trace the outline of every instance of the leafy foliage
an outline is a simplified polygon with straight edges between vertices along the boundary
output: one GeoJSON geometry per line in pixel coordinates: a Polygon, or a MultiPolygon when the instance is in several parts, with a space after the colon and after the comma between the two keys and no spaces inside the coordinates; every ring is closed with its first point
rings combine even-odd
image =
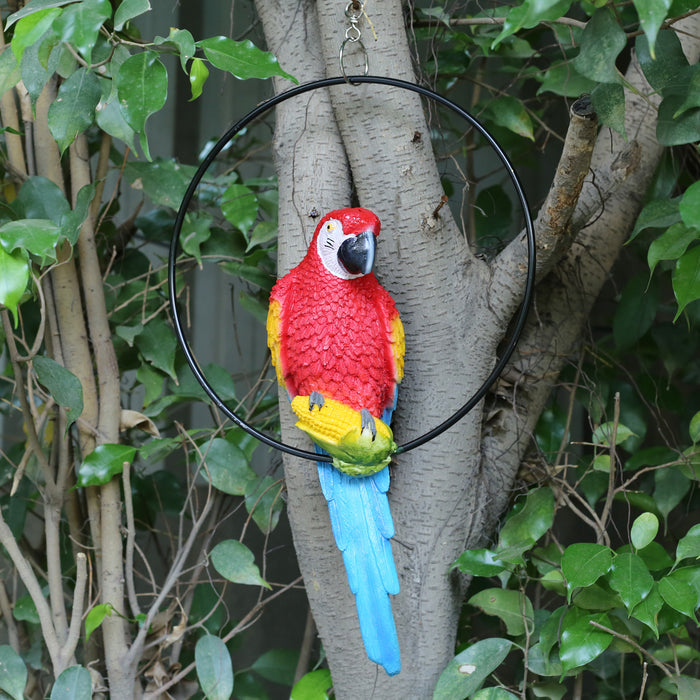
{"type": "MultiPolygon", "coordinates": [[[[153,691],[165,684],[190,694],[197,684],[208,698],[229,698],[235,689],[243,697],[267,697],[265,682],[292,684],[298,654],[270,649],[248,670],[233,659],[238,639],[257,612],[237,610],[233,617],[222,614],[226,586],[271,590],[246,543],[247,521],[236,538],[217,542],[217,525],[240,510],[268,538],[278,523],[282,508],[281,481],[251,468],[255,443],[245,434],[218,420],[212,428],[184,430],[174,420],[180,405],[206,398],[184,365],[164,309],[165,264],[162,251],[142,253],[143,240],[166,240],[195,167],[149,156],[149,119],[167,103],[169,65],[179,66],[191,81],[194,100],[201,95],[210,71],[223,70],[240,79],[291,78],[272,55],[249,42],[216,37],[196,41],[188,30],[172,29],[169,35],[144,42],[134,22],[152,9],[148,0],[63,0],[33,0],[6,19],[8,49],[0,54],[0,89],[13,105],[16,95],[34,119],[31,129],[45,137],[40,155],[8,125],[8,102],[2,106],[5,146],[21,145],[3,149],[4,198],[0,207],[0,301],[8,362],[3,378],[20,401],[2,401],[5,420],[24,425],[24,441],[1,453],[3,493],[0,526],[20,540],[31,513],[45,521],[49,549],[30,554],[43,574],[32,574],[16,544],[3,561],[24,571],[15,606],[13,646],[0,647],[0,690],[9,697],[26,697],[88,698],[101,690],[99,672],[88,666],[97,636],[107,641],[114,628],[135,653],[131,668],[108,680],[115,698],[138,677],[153,691]],[[117,551],[116,568],[122,564],[120,485],[125,503],[127,602],[105,596],[106,552],[117,551]],[[127,213],[129,231],[114,224],[122,206],[117,189],[103,180],[111,168],[147,201],[143,215],[127,213]],[[149,651],[155,645],[181,659],[163,676],[149,651]],[[94,181],[75,163],[94,154],[94,181]],[[160,552],[158,563],[143,557],[142,545],[160,552]],[[104,509],[114,509],[118,527],[110,529],[104,509]],[[60,595],[47,607],[44,585],[60,595]],[[111,346],[112,362],[105,363],[99,347],[111,346]],[[45,108],[37,110],[40,95],[49,95],[45,108]],[[87,581],[86,557],[96,578],[87,581]],[[15,92],[20,78],[27,91],[15,92]]],[[[245,183],[229,160],[203,186],[183,228],[180,279],[198,265],[220,265],[238,279],[251,307],[259,304],[274,280],[275,182],[267,177],[245,183]]],[[[225,400],[236,401],[251,388],[236,383],[223,367],[207,366],[225,400]]],[[[253,422],[271,423],[266,384],[252,387],[253,422]]],[[[291,583],[274,583],[276,594],[289,589],[291,583]]],[[[250,606],[258,612],[267,602],[259,599],[250,606]]]]}
{"type": "MultiPolygon", "coordinates": [[[[178,408],[207,399],[178,354],[165,312],[166,272],[162,254],[142,251],[144,241],[166,241],[195,166],[150,156],[149,130],[168,97],[169,70],[183,70],[195,101],[206,91],[209,75],[222,70],[237,79],[292,78],[271,55],[249,41],[220,36],[196,38],[185,28],[145,41],[136,24],[152,8],[148,0],[32,0],[5,19],[7,49],[0,53],[0,93],[10,99],[3,104],[2,199],[0,203],[0,300],[5,357],[0,410],[21,436],[0,455],[3,562],[23,571],[9,626],[18,631],[18,648],[0,646],[0,691],[16,697],[89,698],[110,664],[93,660],[95,637],[128,640],[132,676],[154,691],[188,692],[194,683],[208,697],[267,698],[266,682],[286,685],[295,700],[330,697],[332,682],[329,671],[317,667],[295,683],[296,650],[270,649],[246,667],[237,661],[241,637],[266,603],[295,583],[274,581],[254,540],[273,533],[283,508],[283,485],[271,469],[253,468],[254,442],[216,416],[214,428],[185,430],[177,421],[178,408]],[[101,599],[111,579],[100,558],[123,547],[128,579],[124,600],[101,599]],[[121,178],[148,203],[144,211],[122,211],[121,178]],[[94,322],[95,286],[80,278],[87,270],[103,289],[102,330],[94,322]],[[30,523],[41,521],[49,549],[31,548],[30,523]],[[164,575],[157,580],[145,549],[155,552],[164,575]],[[53,624],[70,643],[68,651],[50,639],[53,624]],[[221,530],[238,513],[246,513],[239,531],[221,530]],[[103,429],[116,405],[122,428],[103,429]],[[251,589],[260,595],[247,611],[239,600],[251,589]],[[97,354],[106,343],[112,348],[114,367],[97,354]],[[236,610],[225,604],[225,589],[235,589],[236,610]],[[96,168],[93,177],[83,177],[81,159],[96,168]],[[115,528],[105,524],[111,509],[118,514],[115,528]],[[22,544],[27,568],[11,547],[22,544]],[[121,180],[115,188],[104,175],[111,171],[121,180]],[[29,122],[38,147],[25,139],[29,122]]],[[[700,423],[697,362],[700,285],[700,192],[695,145],[700,138],[700,69],[682,51],[675,20],[695,8],[692,2],[655,0],[616,3],[527,0],[478,6],[450,0],[410,9],[423,69],[444,93],[459,91],[520,167],[540,169],[558,135],[567,100],[588,92],[603,126],[623,133],[629,88],[623,74],[634,56],[650,85],[645,97],[658,113],[657,141],[669,148],[631,232],[625,261],[635,273],[618,277],[616,305],[561,381],[566,391],[554,398],[540,421],[521,489],[492,546],[466,550],[454,569],[473,579],[455,654],[437,684],[435,698],[561,697],[586,683],[595,697],[638,696],[643,685],[652,697],[697,697],[698,690],[697,611],[700,595],[700,528],[686,516],[696,512],[700,423]]],[[[177,293],[187,307],[186,276],[218,269],[235,281],[240,306],[262,319],[275,275],[276,185],[268,170],[241,166],[241,157],[266,146],[270,136],[251,129],[239,135],[199,187],[183,222],[177,293]]],[[[480,166],[482,142],[444,123],[432,139],[447,195],[462,191],[460,214],[476,248],[488,256],[513,234],[513,204],[498,175],[480,166]],[[467,174],[450,166],[457,152],[476,165],[467,174]]],[[[250,422],[276,429],[276,401],[269,397],[263,376],[245,385],[220,366],[203,367],[225,401],[244,401],[250,422]]]]}

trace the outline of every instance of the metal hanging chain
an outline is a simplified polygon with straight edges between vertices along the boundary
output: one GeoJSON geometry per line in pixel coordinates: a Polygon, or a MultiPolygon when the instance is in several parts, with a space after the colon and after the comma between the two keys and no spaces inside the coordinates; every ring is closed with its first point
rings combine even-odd
{"type": "Polygon", "coordinates": [[[345,33],[345,38],[340,47],[339,54],[339,62],[342,75],[346,82],[351,82],[348,77],[345,67],[344,60],[345,49],[347,44],[356,44],[359,48],[364,58],[364,76],[369,75],[369,66],[367,50],[361,39],[361,31],[358,25],[364,13],[364,3],[359,0],[350,0],[345,9],[345,14],[348,19],[349,23],[345,33]]]}

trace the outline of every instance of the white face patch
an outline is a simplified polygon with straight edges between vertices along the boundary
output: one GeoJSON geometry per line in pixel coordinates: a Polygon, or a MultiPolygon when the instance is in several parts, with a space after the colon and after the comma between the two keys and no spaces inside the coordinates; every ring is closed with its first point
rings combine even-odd
{"type": "Polygon", "coordinates": [[[351,236],[344,235],[341,222],[335,219],[329,219],[323,226],[319,232],[317,240],[317,252],[324,266],[330,273],[339,278],[344,279],[355,279],[364,275],[362,273],[352,274],[347,271],[340,262],[338,258],[338,251],[342,243],[351,236]]]}

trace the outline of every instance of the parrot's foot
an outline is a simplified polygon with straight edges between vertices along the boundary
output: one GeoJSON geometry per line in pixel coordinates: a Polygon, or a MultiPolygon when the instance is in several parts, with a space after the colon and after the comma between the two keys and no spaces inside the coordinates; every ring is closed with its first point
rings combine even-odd
{"type": "Polygon", "coordinates": [[[374,418],[371,414],[367,409],[363,408],[360,412],[361,418],[361,431],[369,430],[372,436],[372,441],[374,441],[377,435],[377,431],[374,418]]]}
{"type": "Polygon", "coordinates": [[[323,396],[320,392],[316,391],[312,391],[309,397],[309,411],[313,410],[314,407],[317,406],[319,410],[324,406],[325,400],[323,396]]]}

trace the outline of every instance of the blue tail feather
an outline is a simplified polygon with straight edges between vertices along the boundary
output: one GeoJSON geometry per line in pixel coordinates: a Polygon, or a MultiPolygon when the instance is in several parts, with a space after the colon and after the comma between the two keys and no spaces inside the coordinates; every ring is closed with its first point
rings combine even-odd
{"type": "Polygon", "coordinates": [[[336,543],[343,555],[349,586],[355,597],[362,638],[369,658],[384,667],[389,676],[400,672],[400,659],[398,641],[389,595],[399,593],[399,582],[391,550],[390,539],[395,534],[386,492],[389,486],[388,467],[373,475],[355,478],[341,472],[328,463],[318,462],[318,469],[322,490],[328,502],[330,518],[336,543]]]}

